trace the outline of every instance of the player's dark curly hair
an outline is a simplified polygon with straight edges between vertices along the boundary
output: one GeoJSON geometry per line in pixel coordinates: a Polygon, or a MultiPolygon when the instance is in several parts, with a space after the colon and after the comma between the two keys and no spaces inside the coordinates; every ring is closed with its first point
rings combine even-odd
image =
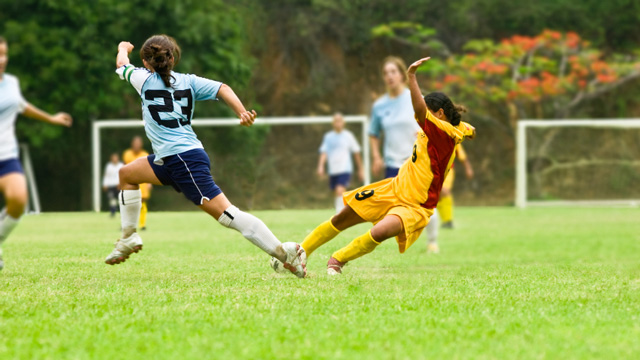
{"type": "Polygon", "coordinates": [[[140,55],[141,59],[146,60],[149,65],[160,75],[166,87],[171,87],[171,70],[179,63],[181,50],[176,41],[172,37],[162,34],[164,35],[155,35],[146,40],[140,51],[140,55]]]}
{"type": "Polygon", "coordinates": [[[449,97],[445,94],[441,92],[433,92],[423,97],[428,107],[432,111],[438,111],[439,109],[443,109],[444,114],[452,125],[457,126],[460,122],[462,117],[462,113],[468,112],[465,106],[459,105],[453,103],[449,97]]]}

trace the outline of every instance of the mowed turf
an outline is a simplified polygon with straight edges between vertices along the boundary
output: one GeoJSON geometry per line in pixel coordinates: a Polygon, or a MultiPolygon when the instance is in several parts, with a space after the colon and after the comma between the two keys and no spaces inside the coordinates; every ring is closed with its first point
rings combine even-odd
{"type": "MultiPolygon", "coordinates": [[[[272,273],[268,265],[269,258],[232,230],[225,229],[203,213],[150,213],[143,251],[121,265],[109,266],[102,263],[118,235],[119,222],[103,214],[81,213],[47,214],[26,217],[4,247],[6,268],[0,274],[0,359],[81,359],[85,358],[188,359],[430,359],[640,358],[640,209],[562,209],[458,208],[457,213],[458,229],[441,231],[441,255],[426,255],[425,238],[401,255],[394,240],[386,241],[375,252],[348,265],[342,277],[327,277],[324,266],[330,254],[369,227],[365,224],[345,232],[310,257],[308,279],[272,273]]],[[[257,213],[283,241],[301,241],[312,228],[332,215],[330,211],[266,211],[257,213]]]]}

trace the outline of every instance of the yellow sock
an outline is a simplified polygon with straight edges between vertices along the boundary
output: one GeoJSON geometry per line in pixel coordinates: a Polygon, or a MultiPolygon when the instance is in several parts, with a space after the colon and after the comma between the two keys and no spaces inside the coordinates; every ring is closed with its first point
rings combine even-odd
{"type": "Polygon", "coordinates": [[[437,207],[441,221],[444,223],[449,222],[453,220],[453,198],[451,195],[440,197],[437,207]]]}
{"type": "Polygon", "coordinates": [[[333,225],[330,220],[321,224],[308,235],[301,244],[306,253],[307,257],[312,253],[319,247],[332,239],[340,233],[340,230],[336,229],[333,225]]]}
{"type": "Polygon", "coordinates": [[[334,258],[342,263],[345,263],[349,261],[353,260],[373,251],[380,243],[375,241],[372,236],[370,229],[368,232],[356,238],[349,244],[345,247],[335,252],[332,256],[334,258]]]}
{"type": "Polygon", "coordinates": [[[148,210],[146,201],[142,201],[142,203],[139,220],[139,229],[146,227],[146,219],[148,210]]]}

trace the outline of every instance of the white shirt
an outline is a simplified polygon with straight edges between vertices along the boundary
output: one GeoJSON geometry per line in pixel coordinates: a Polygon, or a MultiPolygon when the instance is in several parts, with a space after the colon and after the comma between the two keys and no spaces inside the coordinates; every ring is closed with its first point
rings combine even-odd
{"type": "Polygon", "coordinates": [[[406,159],[412,156],[413,150],[413,145],[417,137],[420,127],[414,118],[414,112],[411,100],[410,89],[405,89],[398,97],[392,98],[387,94],[379,98],[374,104],[372,110],[372,117],[370,127],[370,134],[377,137],[384,133],[383,156],[386,167],[400,168],[406,159]]]}
{"type": "Polygon", "coordinates": [[[0,161],[19,157],[18,143],[15,134],[15,124],[18,114],[23,112],[26,108],[27,104],[21,93],[18,80],[15,76],[5,73],[0,82],[0,161]]]}
{"type": "Polygon", "coordinates": [[[124,165],[121,161],[115,164],[109,161],[106,166],[104,171],[103,182],[103,187],[113,187],[119,185],[119,171],[124,165]]]}
{"type": "Polygon", "coordinates": [[[340,132],[330,131],[325,134],[319,152],[327,154],[328,164],[328,171],[329,175],[334,175],[353,172],[352,153],[360,153],[360,146],[352,133],[348,130],[343,130],[340,132]]]}

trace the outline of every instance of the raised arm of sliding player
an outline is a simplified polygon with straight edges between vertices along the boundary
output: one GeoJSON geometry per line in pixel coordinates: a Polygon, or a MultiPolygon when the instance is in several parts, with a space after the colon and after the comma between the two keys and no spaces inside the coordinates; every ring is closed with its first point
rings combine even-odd
{"type": "Polygon", "coordinates": [[[413,63],[407,70],[408,84],[410,90],[412,103],[416,119],[421,127],[424,127],[424,123],[427,113],[427,107],[416,79],[416,72],[419,67],[424,63],[430,59],[430,57],[426,57],[419,60],[413,63]]]}

